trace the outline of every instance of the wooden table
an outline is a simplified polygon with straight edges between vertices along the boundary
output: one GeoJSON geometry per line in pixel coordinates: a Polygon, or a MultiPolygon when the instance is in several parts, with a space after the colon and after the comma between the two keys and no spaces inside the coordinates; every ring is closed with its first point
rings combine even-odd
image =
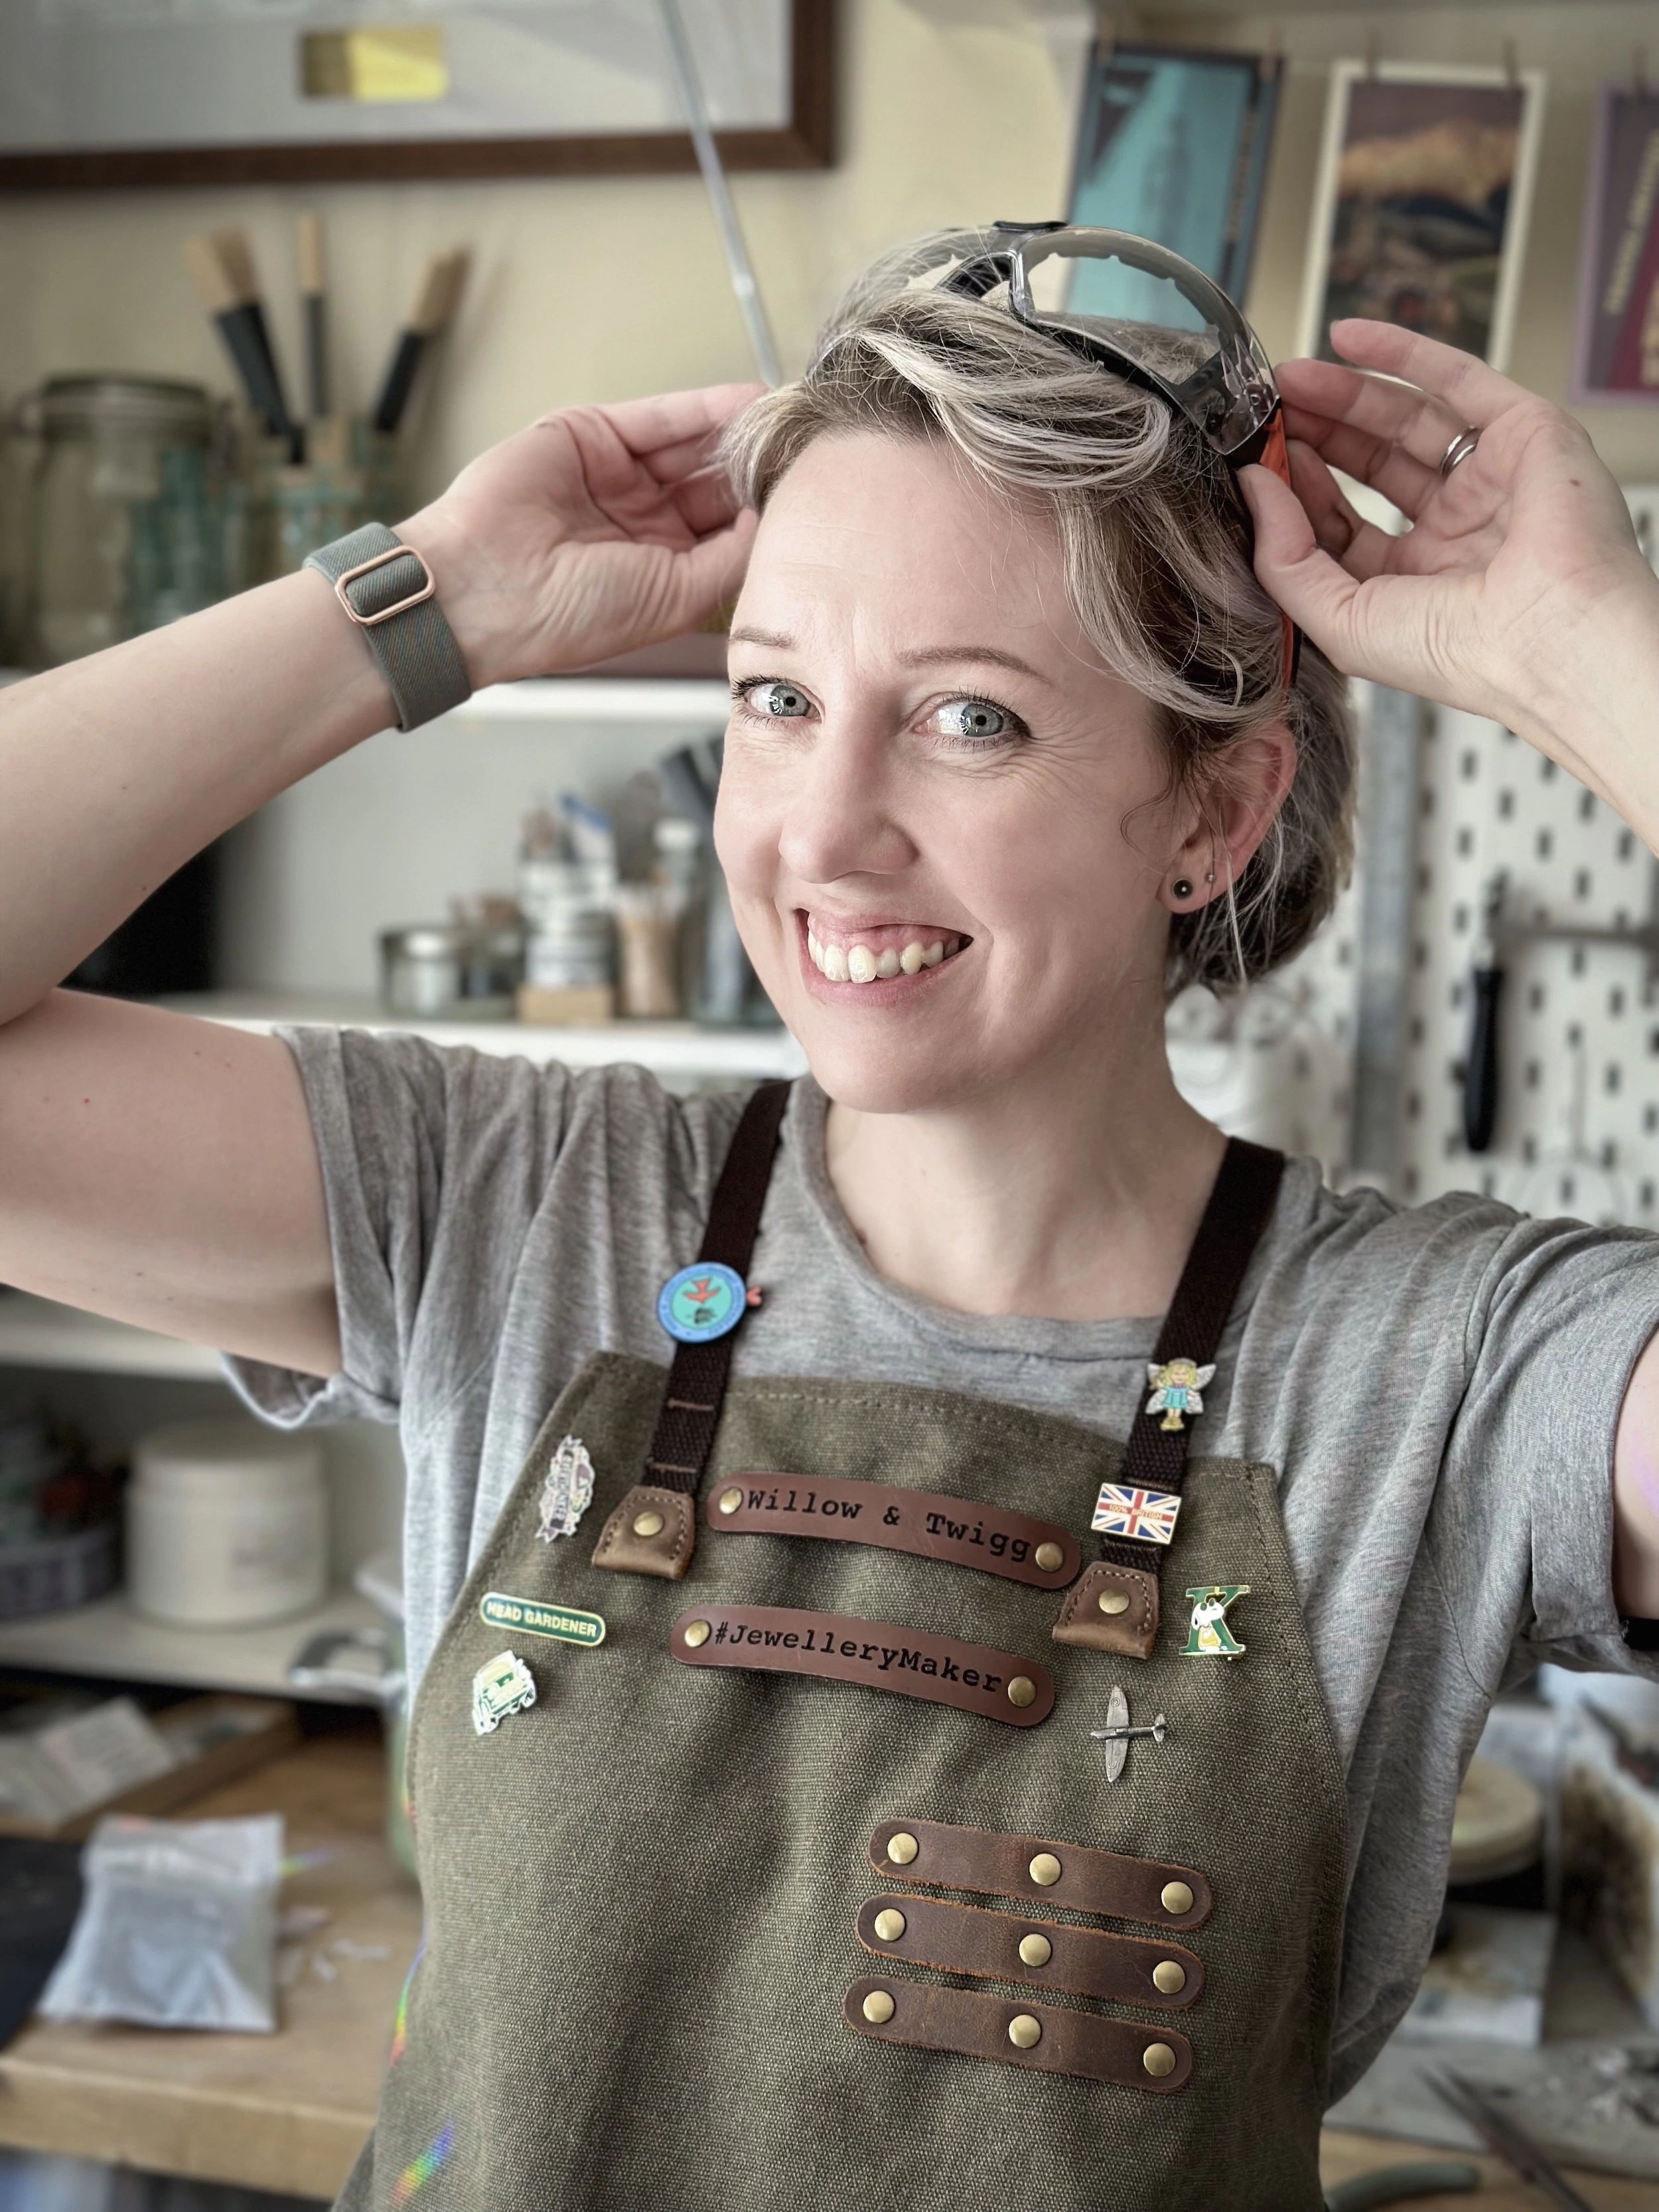
{"type": "MultiPolygon", "coordinates": [[[[366,1719],[322,1736],[185,1808],[185,1818],[228,1817],[278,1810],[286,1817],[289,1856],[325,1855],[284,1883],[283,1905],[322,1907],[331,1917],[305,1943],[304,1971],[281,1995],[279,2030],[270,2037],[30,2023],[0,2056],[0,2143],[305,2197],[330,2199],[337,2192],[373,2123],[397,1999],[419,1939],[419,1899],[384,1847],[385,1770],[377,1726],[366,1719]]],[[[1326,2130],[1321,2163],[1326,2185],[1382,2166],[1455,2154],[1382,2138],[1326,2130]]],[[[1538,2212],[1544,2201],[1492,2160],[1481,2162],[1486,2186],[1480,2196],[1415,2199],[1422,2212],[1538,2212]]],[[[1575,2175],[1595,2212],[1659,2212],[1659,2184],[1575,2175]]]]}
{"type": "Polygon", "coordinates": [[[327,1854],[283,1883],[283,1906],[316,1905],[331,1917],[305,1943],[303,1971],[280,1995],[280,2027],[273,2036],[30,2023],[0,2055],[0,2143],[317,2198],[335,2197],[372,2125],[397,2000],[420,1936],[419,1895],[392,1863],[383,1841],[386,1779],[377,1723],[368,1719],[307,1742],[292,1753],[181,1809],[179,1818],[212,1818],[280,1811],[286,1816],[288,1855],[327,1854]]]}

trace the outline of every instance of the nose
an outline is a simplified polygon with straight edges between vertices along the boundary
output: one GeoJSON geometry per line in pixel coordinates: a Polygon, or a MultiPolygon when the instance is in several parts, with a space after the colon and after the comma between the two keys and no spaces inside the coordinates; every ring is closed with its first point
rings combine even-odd
{"type": "Polygon", "coordinates": [[[779,852],[785,866],[802,882],[826,885],[854,875],[896,875],[915,861],[918,849],[897,813],[899,794],[885,746],[877,739],[826,726],[801,759],[780,821],[779,852]]]}

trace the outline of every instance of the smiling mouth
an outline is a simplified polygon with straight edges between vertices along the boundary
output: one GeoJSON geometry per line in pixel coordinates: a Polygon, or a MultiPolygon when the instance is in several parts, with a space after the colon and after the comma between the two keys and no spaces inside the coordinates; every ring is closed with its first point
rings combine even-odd
{"type": "Polygon", "coordinates": [[[864,928],[838,925],[823,939],[811,915],[804,916],[806,951],[814,967],[830,982],[864,985],[915,976],[945,963],[965,950],[972,939],[960,933],[907,925],[884,924],[864,928]]]}

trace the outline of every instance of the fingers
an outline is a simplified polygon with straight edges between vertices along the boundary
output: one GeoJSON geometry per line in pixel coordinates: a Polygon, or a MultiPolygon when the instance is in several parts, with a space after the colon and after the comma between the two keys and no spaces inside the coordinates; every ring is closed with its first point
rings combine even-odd
{"type": "MultiPolygon", "coordinates": [[[[1339,667],[1350,667],[1353,603],[1359,586],[1336,558],[1317,542],[1315,523],[1297,496],[1279,478],[1258,465],[1244,469],[1238,478],[1255,525],[1255,566],[1258,578],[1274,599],[1339,667]]],[[[1333,527],[1333,512],[1328,509],[1323,520],[1333,527]]],[[[1352,517],[1356,532],[1364,527],[1352,517]]]]}
{"type": "Polygon", "coordinates": [[[655,634],[664,635],[684,635],[733,599],[743,580],[758,521],[751,511],[744,510],[727,528],[705,538],[689,551],[676,556],[669,566],[667,588],[669,604],[664,610],[663,627],[655,634]]]}
{"type": "Polygon", "coordinates": [[[1283,415],[1288,441],[1315,451],[1328,465],[1373,488],[1413,520],[1440,482],[1437,470],[1418,460],[1406,448],[1372,433],[1288,404],[1283,415]]]}
{"type": "Polygon", "coordinates": [[[1381,574],[1393,566],[1396,544],[1389,533],[1361,517],[1348,501],[1319,454],[1297,441],[1289,447],[1293,488],[1320,549],[1358,580],[1381,574]]]}
{"type": "Polygon", "coordinates": [[[672,494],[673,504],[694,538],[701,538],[732,523],[740,511],[729,479],[722,470],[707,469],[676,485],[672,494]]]}
{"type": "Polygon", "coordinates": [[[1422,392],[1333,363],[1300,361],[1284,364],[1278,377],[1286,404],[1302,417],[1323,419],[1382,445],[1398,447],[1421,466],[1435,471],[1449,441],[1465,424],[1449,408],[1422,392]]]}
{"type": "Polygon", "coordinates": [[[1395,325],[1359,319],[1344,319],[1331,325],[1332,343],[1347,361],[1402,379],[1443,402],[1457,416],[1458,425],[1485,428],[1507,410],[1532,398],[1522,387],[1489,368],[1473,355],[1395,325]]]}
{"type": "Polygon", "coordinates": [[[709,452],[728,424],[766,388],[757,384],[728,384],[621,403],[595,410],[635,458],[647,464],[660,482],[674,482],[707,465],[709,452]]]}

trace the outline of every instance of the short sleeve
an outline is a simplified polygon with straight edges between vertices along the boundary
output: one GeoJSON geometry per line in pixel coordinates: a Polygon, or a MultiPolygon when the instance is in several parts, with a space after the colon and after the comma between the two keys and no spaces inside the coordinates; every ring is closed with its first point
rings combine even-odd
{"type": "Polygon", "coordinates": [[[1512,1646],[1500,1679],[1513,1680],[1544,1659],[1572,1666],[1654,1670],[1626,1646],[1613,1598],[1613,1467],[1619,1416],[1634,1366],[1659,1328],[1659,1240],[1641,1232],[1521,1218],[1501,1241],[1480,1281],[1468,1318],[1467,1386],[1448,1439],[1434,1560],[1481,1680],[1491,1680],[1496,1640],[1506,1629],[1512,1646]]]}
{"type": "MultiPolygon", "coordinates": [[[[297,1061],[319,1156],[335,1271],[343,1357],[340,1373],[325,1381],[242,1358],[226,1362],[232,1386],[264,1417],[283,1426],[348,1417],[398,1419],[417,1338],[424,1358],[465,1365],[475,1355],[473,1328],[422,1329],[437,1254],[458,1255],[441,1287],[444,1300],[484,1323],[507,1297],[512,1267],[565,1133],[572,1079],[565,1070],[467,1050],[445,1051],[416,1036],[304,1029],[279,1032],[297,1061]]],[[[428,1372],[426,1386],[441,1395],[447,1378],[428,1372]]]]}

